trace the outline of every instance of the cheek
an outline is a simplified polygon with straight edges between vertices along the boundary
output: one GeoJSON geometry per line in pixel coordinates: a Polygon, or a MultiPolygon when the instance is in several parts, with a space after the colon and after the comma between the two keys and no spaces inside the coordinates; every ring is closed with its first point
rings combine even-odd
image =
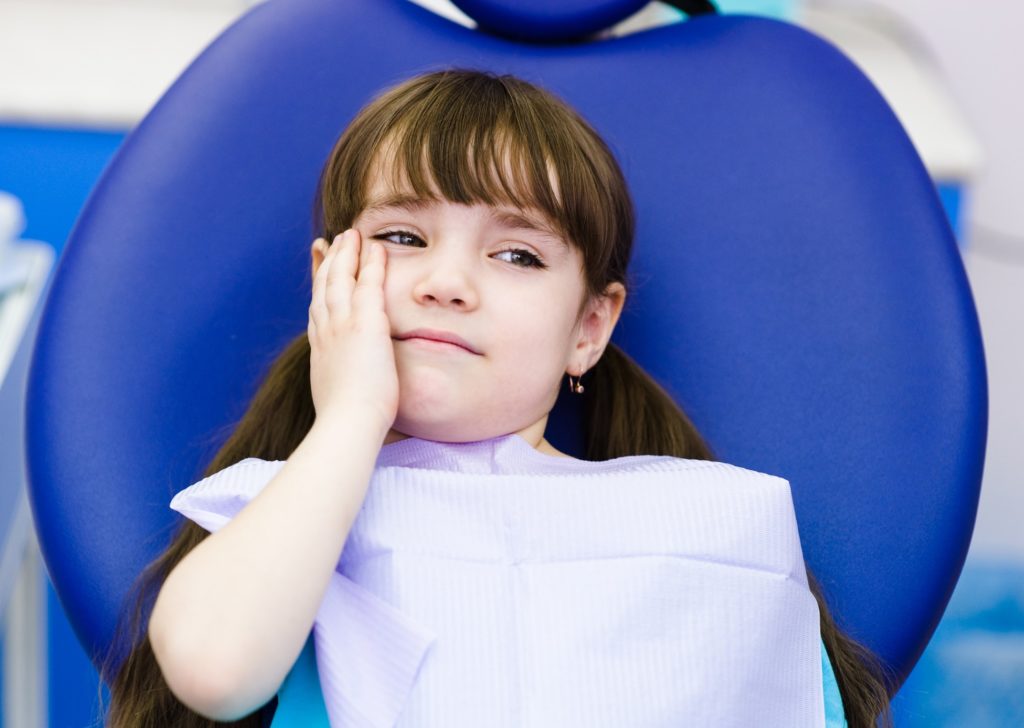
{"type": "Polygon", "coordinates": [[[519,309],[510,306],[509,312],[491,329],[495,334],[495,344],[509,368],[515,368],[533,377],[544,375],[563,366],[568,345],[568,324],[552,320],[550,316],[550,310],[537,310],[533,308],[519,309]]]}
{"type": "Polygon", "coordinates": [[[394,303],[398,300],[402,287],[397,275],[394,274],[391,269],[386,269],[383,285],[383,300],[385,313],[390,315],[394,308],[394,303]]]}

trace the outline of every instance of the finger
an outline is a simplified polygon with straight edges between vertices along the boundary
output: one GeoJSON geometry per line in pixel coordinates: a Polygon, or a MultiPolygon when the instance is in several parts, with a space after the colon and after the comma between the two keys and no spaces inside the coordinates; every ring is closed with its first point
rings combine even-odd
{"type": "Polygon", "coordinates": [[[356,283],[352,298],[353,307],[362,310],[384,311],[384,302],[383,285],[386,273],[386,253],[384,244],[374,241],[366,246],[369,250],[367,260],[356,283]]]}
{"type": "Polygon", "coordinates": [[[352,289],[354,284],[353,276],[356,254],[353,231],[349,229],[338,237],[334,244],[338,249],[335,254],[338,258],[332,264],[326,280],[325,303],[329,316],[339,322],[348,318],[351,308],[352,289]]]}
{"type": "Polygon", "coordinates": [[[313,281],[311,300],[309,311],[311,323],[322,331],[326,323],[327,312],[325,298],[326,281],[333,256],[331,247],[327,251],[318,268],[313,281]]]}
{"type": "Polygon", "coordinates": [[[362,240],[362,236],[355,230],[357,236],[360,238],[359,243],[359,261],[358,272],[356,278],[361,277],[363,269],[368,263],[370,259],[370,255],[372,248],[372,241],[368,241],[362,240]]]}
{"type": "Polygon", "coordinates": [[[345,253],[344,261],[345,265],[341,267],[350,278],[354,279],[358,270],[358,244],[360,236],[359,232],[354,228],[350,228],[342,234],[342,238],[343,243],[341,252],[345,253]]]}

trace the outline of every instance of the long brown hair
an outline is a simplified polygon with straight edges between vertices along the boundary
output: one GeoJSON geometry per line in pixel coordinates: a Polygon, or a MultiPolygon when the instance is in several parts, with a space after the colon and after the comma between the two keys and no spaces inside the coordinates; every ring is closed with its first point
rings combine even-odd
{"type": "MultiPolygon", "coordinates": [[[[576,111],[552,94],[514,76],[467,69],[447,69],[413,77],[376,95],[357,115],[337,141],[321,174],[313,216],[318,236],[330,240],[349,227],[366,204],[369,177],[382,152],[393,175],[392,190],[410,187],[420,197],[463,203],[507,204],[538,207],[582,255],[585,292],[577,315],[581,315],[590,297],[601,295],[612,282],[625,284],[635,228],[634,207],[623,175],[608,145],[576,111]]],[[[596,365],[587,373],[583,398],[587,460],[644,454],[715,460],[712,451],[674,399],[621,349],[611,342],[596,365]]],[[[159,588],[172,569],[209,534],[196,524],[183,518],[169,546],[137,579],[100,675],[112,693],[107,725],[116,728],[171,725],[191,727],[222,725],[188,709],[168,690],[145,632],[149,613],[159,588]]],[[[241,420],[204,471],[208,476],[248,457],[286,460],[310,430],[315,417],[310,386],[310,346],[304,329],[274,360],[241,420]]],[[[867,648],[845,635],[833,621],[817,581],[808,570],[809,585],[818,603],[823,641],[834,668],[849,727],[891,726],[889,703],[895,683],[890,672],[867,648]]],[[[230,725],[261,727],[273,708],[273,701],[252,714],[230,725]]]]}

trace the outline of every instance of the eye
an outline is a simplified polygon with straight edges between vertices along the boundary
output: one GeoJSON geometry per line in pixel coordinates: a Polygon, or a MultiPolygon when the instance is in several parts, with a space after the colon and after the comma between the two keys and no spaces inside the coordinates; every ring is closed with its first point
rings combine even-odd
{"type": "Polygon", "coordinates": [[[388,231],[372,237],[378,240],[386,240],[392,237],[399,237],[410,238],[414,240],[422,242],[420,238],[414,234],[400,230],[396,230],[394,231],[388,231]]]}
{"type": "MultiPolygon", "coordinates": [[[[538,256],[524,249],[512,248],[499,251],[499,254],[511,253],[523,262],[512,262],[516,267],[545,269],[547,266],[538,256]]],[[[401,230],[395,230],[391,231],[386,231],[371,237],[378,240],[388,240],[392,238],[402,238],[423,243],[422,239],[418,236],[407,231],[401,230]]],[[[401,245],[406,245],[406,243],[395,243],[401,245]]]]}
{"type": "Polygon", "coordinates": [[[521,264],[515,264],[521,267],[534,267],[542,269],[548,267],[541,260],[540,258],[528,251],[522,249],[511,248],[499,252],[502,253],[511,253],[517,256],[521,256],[521,260],[525,260],[528,262],[521,264]]]}

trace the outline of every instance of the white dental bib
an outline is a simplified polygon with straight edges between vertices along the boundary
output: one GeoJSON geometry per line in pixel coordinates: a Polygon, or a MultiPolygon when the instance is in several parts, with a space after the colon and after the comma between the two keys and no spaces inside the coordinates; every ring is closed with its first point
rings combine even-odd
{"type": "MultiPolygon", "coordinates": [[[[318,674],[331,727],[398,725],[402,728],[678,727],[825,726],[818,606],[808,587],[789,484],[785,479],[723,463],[658,456],[634,456],[593,463],[539,453],[517,433],[469,443],[446,443],[412,438],[385,445],[313,626],[318,674]]],[[[225,524],[268,483],[286,463],[248,458],[177,493],[170,506],[211,532],[225,524]]]]}

